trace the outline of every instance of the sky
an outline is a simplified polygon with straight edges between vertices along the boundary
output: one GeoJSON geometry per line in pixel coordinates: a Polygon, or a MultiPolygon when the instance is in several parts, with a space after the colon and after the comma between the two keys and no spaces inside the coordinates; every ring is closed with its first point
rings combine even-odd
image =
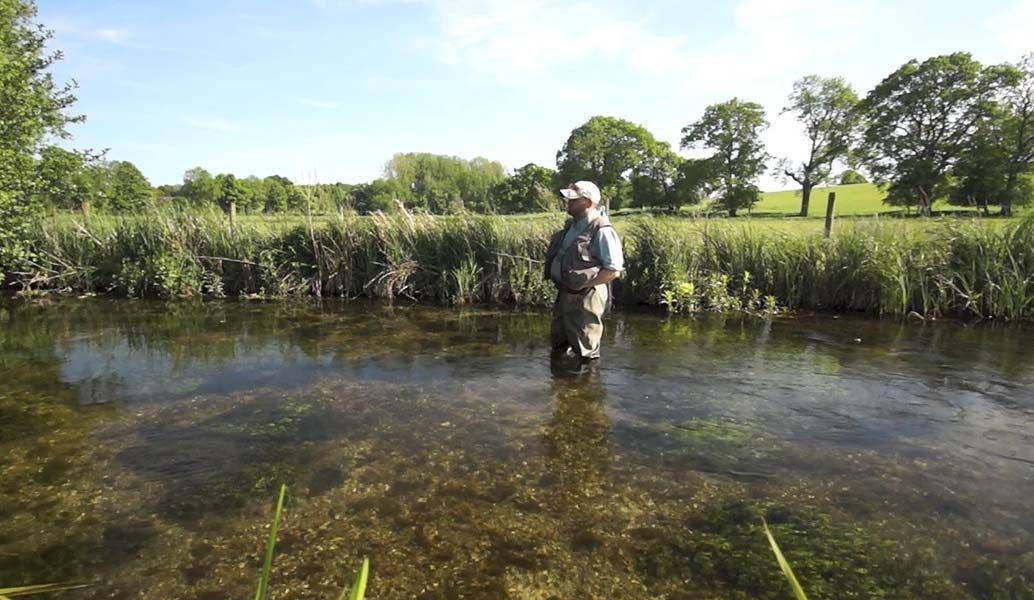
{"type": "MultiPolygon", "coordinates": [[[[299,183],[364,182],[381,176],[386,162],[395,152],[427,152],[498,160],[511,170],[532,162],[551,167],[571,130],[597,114],[633,120],[678,150],[682,127],[698,119],[707,105],[736,97],[762,103],[771,125],[764,135],[770,153],[778,157],[798,156],[806,146],[792,115],[780,114],[795,80],[807,74],[844,77],[861,95],[907,60],[963,50],[985,63],[1012,62],[1034,49],[1034,0],[752,0],[699,2],[692,0],[587,1],[519,0],[179,0],[175,1],[39,0],[39,21],[54,32],[52,47],[65,55],[53,70],[57,81],[78,81],[76,112],[87,115],[86,123],[72,126],[69,147],[108,149],[108,159],[133,161],[155,185],[181,182],[184,170],[197,166],[243,176],[281,174],[299,183]]],[[[764,177],[764,190],[793,187],[773,176],[764,177]]]]}

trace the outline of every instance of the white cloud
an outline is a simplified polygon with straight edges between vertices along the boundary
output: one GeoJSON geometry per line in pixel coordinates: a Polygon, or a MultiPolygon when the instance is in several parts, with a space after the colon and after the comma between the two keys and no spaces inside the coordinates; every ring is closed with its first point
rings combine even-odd
{"type": "Polygon", "coordinates": [[[124,45],[133,35],[130,29],[107,26],[96,26],[83,21],[62,16],[46,17],[45,23],[59,35],[66,35],[78,38],[118,45],[124,45]]]}
{"type": "Polygon", "coordinates": [[[485,73],[496,73],[504,76],[543,72],[558,69],[596,55],[623,62],[635,68],[652,69],[685,43],[681,36],[666,36],[653,33],[641,23],[624,19],[588,2],[567,3],[554,0],[530,0],[526,2],[513,2],[506,0],[422,0],[430,7],[439,35],[435,45],[441,59],[448,64],[463,66],[485,73]]]}
{"type": "Polygon", "coordinates": [[[228,133],[237,133],[241,131],[241,127],[234,123],[224,119],[187,116],[183,116],[178,120],[183,124],[195,128],[221,132],[228,133]]]}
{"type": "Polygon", "coordinates": [[[119,44],[124,43],[129,36],[129,32],[125,29],[107,28],[98,28],[89,32],[89,35],[95,39],[114,44],[119,44]]]}
{"type": "Polygon", "coordinates": [[[1034,21],[1034,0],[1017,0],[1007,8],[993,15],[986,20],[985,25],[986,29],[995,37],[995,41],[1009,53],[1013,55],[1009,60],[1016,60],[1023,54],[1034,51],[1034,37],[1031,32],[1031,25],[1034,21]]]}
{"type": "Polygon", "coordinates": [[[324,99],[302,98],[298,98],[297,102],[310,107],[328,110],[334,110],[339,108],[341,106],[336,102],[324,99]]]}

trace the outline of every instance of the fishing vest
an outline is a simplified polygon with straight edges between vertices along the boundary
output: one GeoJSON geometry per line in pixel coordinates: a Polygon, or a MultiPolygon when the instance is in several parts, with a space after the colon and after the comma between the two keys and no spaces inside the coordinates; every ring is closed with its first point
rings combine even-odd
{"type": "Polygon", "coordinates": [[[601,213],[564,249],[562,246],[564,238],[574,223],[573,219],[568,221],[563,229],[554,234],[550,242],[545,261],[545,277],[569,292],[577,293],[589,281],[597,276],[602,266],[598,259],[591,254],[591,246],[600,229],[612,227],[608,217],[601,213]],[[558,282],[552,275],[552,264],[559,255],[560,261],[560,279],[558,282]]]}

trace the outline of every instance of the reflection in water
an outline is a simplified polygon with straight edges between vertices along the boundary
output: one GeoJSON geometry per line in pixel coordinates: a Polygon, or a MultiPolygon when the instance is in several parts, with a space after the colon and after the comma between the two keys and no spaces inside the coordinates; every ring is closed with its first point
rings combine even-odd
{"type": "Polygon", "coordinates": [[[544,438],[553,472],[557,476],[559,485],[568,501],[575,503],[595,500],[601,493],[605,474],[610,461],[609,424],[605,413],[606,395],[600,376],[600,361],[587,362],[553,353],[549,357],[552,382],[553,412],[544,438]]]}
{"type": "Polygon", "coordinates": [[[766,514],[814,597],[1029,598],[1034,569],[1034,350],[1030,328],[898,323],[846,317],[774,320],[732,318],[669,319],[650,314],[615,314],[603,364],[548,358],[548,317],[534,313],[444,310],[347,304],[217,302],[188,304],[96,300],[55,303],[0,302],[0,585],[85,578],[98,585],[69,597],[244,598],[252,585],[272,499],[281,481],[292,489],[274,577],[299,598],[326,598],[348,578],[345,566],[371,556],[377,598],[784,598],[786,592],[756,525],[766,514]]]}

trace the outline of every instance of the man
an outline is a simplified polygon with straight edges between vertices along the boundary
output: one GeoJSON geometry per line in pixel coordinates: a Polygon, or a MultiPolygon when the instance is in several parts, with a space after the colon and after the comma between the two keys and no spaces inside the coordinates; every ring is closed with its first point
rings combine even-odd
{"type": "Polygon", "coordinates": [[[554,305],[551,332],[553,350],[590,360],[599,358],[603,330],[602,317],[610,299],[609,283],[618,277],[623,269],[623,257],[620,241],[607,216],[598,209],[601,199],[599,188],[593,182],[579,181],[560,191],[567,201],[567,212],[571,217],[562,229],[552,236],[545,262],[546,274],[558,287],[558,295],[554,305]]]}

